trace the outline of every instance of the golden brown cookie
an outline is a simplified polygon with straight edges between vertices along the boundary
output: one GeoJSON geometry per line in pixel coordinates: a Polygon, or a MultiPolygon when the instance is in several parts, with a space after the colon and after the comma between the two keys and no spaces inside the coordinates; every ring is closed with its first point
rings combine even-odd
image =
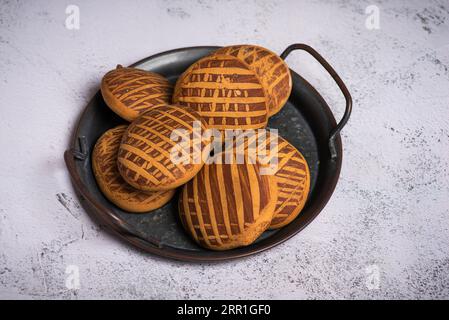
{"type": "Polygon", "coordinates": [[[198,113],[189,108],[172,105],[163,105],[165,106],[154,107],[137,118],[128,128],[123,137],[118,154],[118,169],[124,179],[135,188],[145,191],[155,191],[168,190],[178,187],[194,177],[204,164],[202,153],[207,154],[208,143],[200,138],[197,134],[197,130],[206,130],[205,122],[201,118],[198,113]],[[182,146],[183,141],[187,143],[189,150],[185,150],[182,146]],[[176,137],[171,134],[178,133],[176,137]]]}
{"type": "Polygon", "coordinates": [[[126,183],[121,176],[117,167],[117,156],[121,138],[127,127],[126,125],[122,125],[105,132],[98,140],[94,148],[92,156],[92,166],[94,174],[100,189],[107,198],[116,205],[126,211],[139,213],[154,210],[161,207],[169,201],[175,193],[175,190],[146,193],[135,189],[126,183]]]}
{"type": "Polygon", "coordinates": [[[308,165],[302,154],[286,140],[280,137],[279,140],[279,160],[278,169],[275,176],[278,188],[278,198],[274,216],[269,229],[275,229],[283,227],[293,221],[300,213],[306,203],[310,187],[310,174],[308,165]]]}
{"type": "Polygon", "coordinates": [[[218,49],[214,54],[237,57],[248,65],[250,69],[255,71],[267,92],[268,98],[269,116],[272,116],[281,110],[289,98],[292,88],[292,79],[288,65],[278,55],[267,49],[259,46],[251,45],[234,45],[218,49]]]}
{"type": "Polygon", "coordinates": [[[288,224],[292,221],[299,215],[305,204],[309,193],[311,179],[308,165],[302,154],[292,145],[286,140],[276,133],[269,130],[261,129],[254,131],[254,135],[247,135],[245,139],[234,140],[234,146],[243,144],[243,149],[246,156],[251,155],[253,160],[260,163],[264,174],[268,174],[273,176],[271,182],[277,185],[278,195],[276,206],[270,229],[275,229],[280,228],[288,224]],[[265,150],[265,153],[255,153],[261,150],[265,150]],[[248,152],[250,145],[252,152],[248,152]]]}
{"type": "Polygon", "coordinates": [[[204,118],[209,128],[215,128],[220,130],[229,129],[252,129],[265,127],[268,120],[268,99],[265,89],[256,74],[246,64],[236,57],[219,55],[213,55],[201,59],[188,68],[177,81],[173,98],[174,103],[193,108],[204,118]]]}
{"type": "MultiPolygon", "coordinates": [[[[197,243],[204,247],[215,250],[225,250],[248,245],[254,242],[269,226],[273,216],[277,195],[276,183],[272,183],[269,176],[260,174],[260,168],[257,163],[251,164],[246,161],[242,164],[233,163],[227,164],[223,160],[222,164],[214,163],[205,165],[195,178],[188,182],[183,188],[179,203],[180,218],[185,229],[197,243]]],[[[215,156],[224,159],[223,152],[215,156]]]]}
{"type": "Polygon", "coordinates": [[[159,74],[134,68],[125,68],[119,65],[116,69],[110,71],[103,77],[101,85],[101,93],[106,103],[113,111],[126,120],[132,121],[145,111],[154,106],[164,105],[170,102],[173,89],[169,81],[159,74]]]}
{"type": "Polygon", "coordinates": [[[280,228],[288,224],[296,218],[304,207],[308,196],[310,185],[310,174],[308,165],[303,155],[292,145],[286,140],[280,136],[269,131],[261,129],[257,131],[253,138],[248,140],[247,145],[257,139],[257,148],[263,143],[266,151],[265,158],[258,158],[258,161],[262,161],[266,165],[262,166],[267,169],[269,164],[273,164],[273,169],[270,171],[274,178],[272,182],[277,184],[278,196],[274,215],[269,229],[275,229],[280,228]]]}

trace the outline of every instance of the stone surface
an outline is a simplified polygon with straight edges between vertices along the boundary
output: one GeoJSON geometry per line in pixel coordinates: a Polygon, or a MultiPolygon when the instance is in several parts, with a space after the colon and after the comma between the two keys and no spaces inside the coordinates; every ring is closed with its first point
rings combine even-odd
{"type": "MultiPolygon", "coordinates": [[[[80,8],[80,30],[66,29],[66,2],[53,0],[44,2],[0,1],[0,98],[2,111],[0,119],[0,298],[267,298],[449,298],[449,153],[449,3],[445,1],[376,1],[380,16],[380,30],[366,28],[366,8],[373,3],[354,1],[284,1],[276,5],[269,1],[125,1],[112,5],[110,1],[73,1],[80,8]],[[279,52],[293,42],[309,43],[325,56],[347,83],[354,100],[354,114],[343,133],[344,162],[340,181],[330,202],[316,220],[302,232],[284,244],[256,256],[226,263],[198,265],[165,260],[139,252],[112,237],[86,215],[74,194],[62,157],[81,111],[99,87],[101,76],[118,63],[126,65],[152,54],[174,48],[198,45],[258,44],[279,52]],[[79,269],[79,285],[71,279],[79,269]]],[[[304,54],[294,53],[287,60],[291,67],[315,85],[338,116],[342,116],[343,100],[335,84],[315,62],[304,54]]]]}

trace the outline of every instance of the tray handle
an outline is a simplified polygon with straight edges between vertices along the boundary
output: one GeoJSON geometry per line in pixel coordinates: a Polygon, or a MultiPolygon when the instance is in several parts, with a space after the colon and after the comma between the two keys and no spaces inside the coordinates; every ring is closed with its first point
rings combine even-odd
{"type": "Polygon", "coordinates": [[[288,55],[293,51],[297,50],[301,50],[305,51],[314,57],[328,72],[337,84],[344,96],[346,101],[346,106],[344,114],[342,118],[335,128],[331,131],[328,142],[329,149],[332,159],[337,158],[336,139],[339,133],[346,124],[349,118],[352,111],[352,98],[346,86],[343,81],[337,73],[333,68],[316,50],[309,46],[305,44],[292,44],[285,49],[280,56],[284,61],[288,55]]]}

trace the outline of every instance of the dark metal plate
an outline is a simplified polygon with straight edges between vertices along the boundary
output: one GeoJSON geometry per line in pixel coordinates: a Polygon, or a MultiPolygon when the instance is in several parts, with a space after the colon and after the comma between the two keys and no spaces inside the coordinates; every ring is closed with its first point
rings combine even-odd
{"type": "MultiPolygon", "coordinates": [[[[65,159],[75,187],[81,197],[83,205],[89,213],[123,239],[146,251],[166,257],[191,261],[214,261],[240,257],[256,253],[279,244],[297,233],[313,220],[329,200],[337,182],[341,168],[342,152],[341,140],[338,132],[335,141],[336,157],[332,158],[328,146],[329,137],[336,126],[335,120],[325,101],[309,83],[292,70],[293,89],[289,100],[280,113],[270,119],[269,127],[277,128],[280,134],[300,150],[305,157],[311,169],[311,187],[308,201],[301,214],[289,225],[279,230],[267,231],[253,244],[246,247],[220,252],[211,251],[197,246],[184,232],[178,220],[177,195],[170,203],[159,209],[147,214],[131,214],[121,210],[106,199],[98,188],[91,167],[91,152],[97,139],[107,130],[125,122],[113,113],[105,104],[99,91],[87,106],[80,119],[73,140],[73,145],[65,154],[65,159]]],[[[180,74],[195,61],[219,47],[194,47],[174,50],[162,53],[137,62],[133,66],[159,73],[165,76],[174,83],[180,74]]]]}

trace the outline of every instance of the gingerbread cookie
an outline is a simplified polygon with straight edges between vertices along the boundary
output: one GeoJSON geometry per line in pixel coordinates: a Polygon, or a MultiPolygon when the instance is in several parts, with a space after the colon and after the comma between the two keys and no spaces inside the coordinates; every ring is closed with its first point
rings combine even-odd
{"type": "Polygon", "coordinates": [[[280,228],[288,224],[292,221],[299,215],[305,204],[309,193],[311,179],[308,165],[303,155],[292,145],[288,141],[281,137],[275,132],[263,129],[253,131],[254,134],[241,134],[234,139],[233,146],[241,145],[245,156],[253,158],[253,162],[257,161],[261,166],[264,174],[273,176],[271,182],[276,184],[278,192],[278,196],[274,215],[269,229],[275,229],[280,228]],[[262,154],[261,150],[265,150],[262,154]]]}
{"type": "Polygon", "coordinates": [[[286,140],[277,134],[268,130],[260,129],[252,136],[245,141],[244,149],[251,145],[254,149],[261,150],[265,150],[265,154],[258,154],[257,161],[261,162],[265,173],[273,176],[272,182],[277,185],[278,195],[275,212],[269,229],[275,229],[280,228],[288,224],[297,217],[305,205],[309,192],[311,179],[308,165],[303,155],[292,145],[286,140]]]}
{"type": "Polygon", "coordinates": [[[163,105],[165,106],[154,107],[137,118],[128,128],[123,137],[118,154],[118,168],[123,178],[132,186],[142,191],[157,191],[173,189],[185,183],[196,175],[204,163],[204,154],[208,154],[207,147],[209,147],[207,141],[198,136],[198,130],[206,130],[205,124],[197,112],[189,108],[172,105],[163,105]]]}
{"type": "Polygon", "coordinates": [[[173,99],[174,103],[193,108],[204,118],[209,128],[213,128],[221,130],[230,129],[252,129],[265,127],[268,120],[268,98],[265,90],[261,82],[253,70],[246,64],[234,56],[214,55],[202,58],[191,66],[181,75],[176,84],[173,99]]]}
{"type": "Polygon", "coordinates": [[[131,212],[139,213],[146,212],[160,208],[168,202],[175,194],[175,190],[146,193],[135,189],[126,183],[121,176],[117,167],[117,159],[118,151],[122,136],[128,126],[121,125],[106,132],[99,138],[94,148],[92,156],[92,168],[99,187],[103,193],[109,200],[122,209],[131,212]]]}
{"type": "Polygon", "coordinates": [[[285,62],[279,56],[267,49],[259,46],[251,45],[234,45],[218,49],[214,54],[218,55],[231,56],[236,57],[248,65],[249,68],[254,71],[261,81],[266,91],[267,91],[268,99],[269,116],[272,116],[281,110],[289,98],[292,88],[292,80],[289,68],[285,62]]]}
{"type": "Polygon", "coordinates": [[[225,152],[215,155],[222,159],[222,164],[216,163],[206,164],[196,177],[184,186],[179,201],[180,219],[185,229],[197,243],[204,247],[215,250],[225,250],[248,245],[254,242],[270,225],[276,204],[277,192],[276,183],[272,183],[270,176],[260,174],[260,168],[258,164],[245,162],[239,165],[235,159],[235,153],[233,163],[225,163],[225,152]]]}
{"type": "Polygon", "coordinates": [[[310,175],[309,168],[305,159],[299,151],[287,141],[280,137],[279,140],[279,160],[278,169],[275,174],[278,190],[278,197],[274,216],[269,229],[275,229],[280,228],[288,224],[296,218],[304,207],[307,199],[310,187],[310,175]]]}
{"type": "Polygon", "coordinates": [[[151,72],[134,68],[125,68],[119,65],[116,69],[110,71],[103,77],[101,85],[101,93],[106,103],[113,111],[126,120],[132,121],[145,111],[154,106],[164,105],[170,102],[172,91],[172,85],[162,76],[156,73],[151,72]]]}

